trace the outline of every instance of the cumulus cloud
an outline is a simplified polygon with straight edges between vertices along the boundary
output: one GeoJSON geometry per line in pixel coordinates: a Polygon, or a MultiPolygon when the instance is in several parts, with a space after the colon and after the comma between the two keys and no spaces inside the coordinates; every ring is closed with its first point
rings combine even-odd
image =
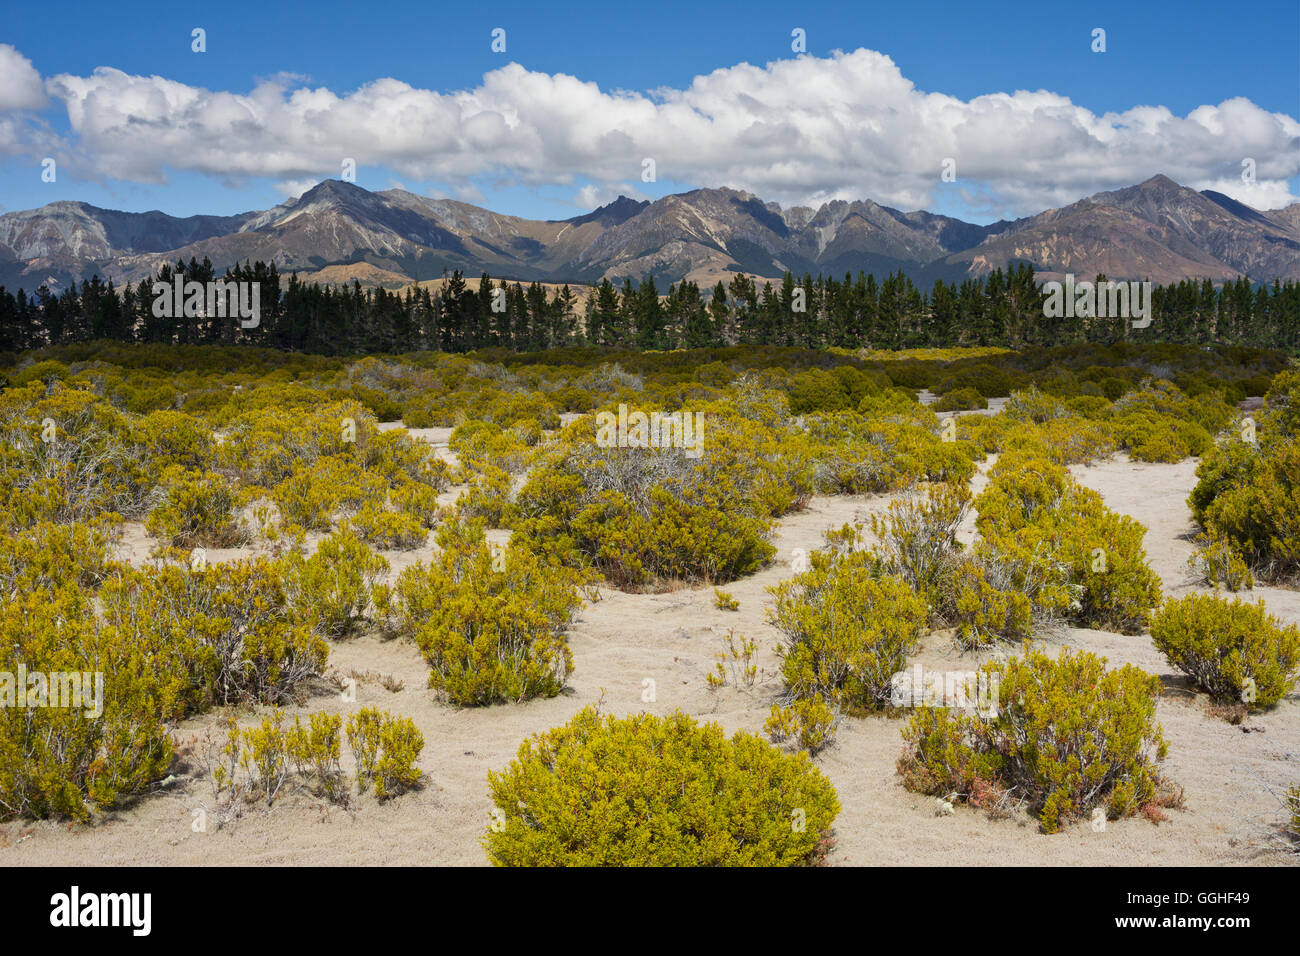
{"type": "Polygon", "coordinates": [[[19,110],[34,110],[43,108],[47,103],[41,76],[29,60],[10,44],[0,44],[0,112],[19,110]]]}
{"type": "Polygon", "coordinates": [[[623,183],[599,184],[589,183],[581,187],[572,199],[574,205],[584,209],[593,209],[606,205],[616,199],[621,195],[638,201],[650,198],[636,186],[624,181],[623,183]]]}
{"type": "Polygon", "coordinates": [[[311,178],[305,178],[278,182],[273,184],[273,188],[288,199],[295,199],[320,183],[321,179],[311,178]]]}
{"type": "MultiPolygon", "coordinates": [[[[362,166],[381,166],[404,178],[442,183],[458,196],[478,195],[474,182],[575,187],[580,203],[610,198],[641,177],[643,159],[654,159],[658,179],[707,186],[731,185],[789,205],[865,197],[906,209],[930,207],[943,189],[962,188],[995,215],[1028,214],[1163,173],[1184,184],[1213,183],[1243,202],[1267,209],[1292,201],[1286,180],[1300,173],[1300,122],[1237,97],[1178,116],[1162,106],[1141,106],[1100,116],[1048,90],[999,92],[964,100],[915,88],[887,55],[863,49],[752,65],[744,63],[697,77],[687,88],[642,92],[610,91],[572,76],[531,71],[514,62],[488,73],[471,89],[438,93],[384,77],[343,95],[287,75],[270,78],[246,93],[216,91],[102,67],[88,76],[58,75],[45,88],[64,105],[75,140],[102,175],[142,182],[162,182],[168,169],[192,170],[219,177],[272,177],[294,187],[314,177],[333,176],[345,156],[362,166]],[[1244,156],[1257,162],[1256,183],[1228,182],[1244,156]],[[956,184],[939,179],[946,159],[955,164],[956,184]]],[[[0,76],[21,76],[26,60],[0,46],[0,76]]],[[[15,93],[5,95],[30,103],[30,78],[15,93]]]]}

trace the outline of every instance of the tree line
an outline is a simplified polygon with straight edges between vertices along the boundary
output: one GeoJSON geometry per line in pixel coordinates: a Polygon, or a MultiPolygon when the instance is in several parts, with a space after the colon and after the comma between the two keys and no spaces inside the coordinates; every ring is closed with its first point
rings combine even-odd
{"type": "Polygon", "coordinates": [[[119,286],[96,276],[55,293],[43,285],[32,295],[0,289],[0,352],[103,339],[146,343],[252,345],[319,354],[398,353],[427,349],[460,352],[494,348],[528,352],[574,345],[651,349],[695,348],[739,344],[858,348],[1001,346],[1015,348],[1133,339],[1188,344],[1232,344],[1300,351],[1300,282],[1255,284],[1243,277],[1216,287],[1209,279],[1153,287],[1151,326],[1132,330],[1124,318],[1046,318],[1043,306],[1045,293],[1027,263],[956,283],[938,281],[924,293],[901,270],[879,281],[871,274],[796,277],[788,272],[778,284],[739,274],[707,291],[687,280],[661,290],[652,276],[618,285],[606,279],[589,291],[585,301],[566,284],[549,294],[541,283],[497,281],[484,274],[476,289],[458,269],[437,289],[413,286],[400,293],[352,285],[328,286],[280,276],[274,264],[244,263],[217,277],[210,260],[163,266],[157,279],[119,286]],[[257,328],[241,328],[238,319],[214,316],[155,316],[153,282],[171,283],[178,274],[186,281],[260,282],[261,319],[257,328]]]}

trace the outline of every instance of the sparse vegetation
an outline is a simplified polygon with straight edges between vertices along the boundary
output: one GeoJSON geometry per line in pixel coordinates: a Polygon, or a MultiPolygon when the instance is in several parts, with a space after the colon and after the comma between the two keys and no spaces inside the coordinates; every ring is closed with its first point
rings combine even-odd
{"type": "Polygon", "coordinates": [[[1049,832],[1100,813],[1160,820],[1179,798],[1157,770],[1164,747],[1153,677],[1079,651],[1033,651],[1034,641],[1085,645],[1111,637],[1064,632],[1066,624],[1143,635],[1210,697],[1209,710],[1272,742],[1300,673],[1300,638],[1285,601],[1259,606],[1201,594],[1168,601],[1145,553],[1168,566],[1170,528],[1144,543],[1146,512],[1112,497],[1117,470],[1189,475],[1188,455],[1202,456],[1189,504],[1202,529],[1190,564],[1200,585],[1229,590],[1296,583],[1296,377],[1275,353],[1119,343],[1025,350],[936,349],[903,353],[745,346],[656,353],[607,350],[340,357],[210,347],[110,346],[100,342],[8,356],[0,407],[0,669],[103,673],[103,710],[0,706],[0,818],[91,820],[211,780],[214,812],[385,813],[372,804],[418,787],[430,710],[535,731],[560,694],[610,686],[619,715],[581,714],[570,725],[532,737],[490,785],[497,812],[483,841],[494,863],[817,864],[828,854],[838,802],[813,761],[839,768],[859,760],[858,748],[900,718],[892,677],[942,653],[1001,680],[996,718],[923,708],[908,715],[901,779],[929,798],[1002,816],[1026,810],[1049,832]],[[620,406],[703,414],[703,453],[597,443],[596,413],[620,406]],[[763,734],[731,737],[663,707],[699,708],[763,734]],[[178,727],[202,714],[216,729],[199,753],[178,727]],[[780,635],[778,673],[755,621],[762,610],[780,635]],[[790,553],[827,527],[840,524],[804,562],[790,553]],[[579,612],[604,594],[619,617],[579,612]],[[1268,392],[1264,409],[1241,413],[1235,403],[1268,392]],[[408,719],[373,708],[418,702],[408,719]],[[639,643],[624,656],[622,627],[639,643]]]}

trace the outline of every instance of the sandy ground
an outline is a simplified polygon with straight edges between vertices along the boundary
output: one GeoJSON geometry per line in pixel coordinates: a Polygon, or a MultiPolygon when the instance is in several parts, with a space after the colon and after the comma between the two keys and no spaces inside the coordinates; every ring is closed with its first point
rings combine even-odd
{"type": "MultiPolygon", "coordinates": [[[[384,804],[367,797],[348,811],[296,794],[269,811],[254,808],[219,828],[210,816],[207,832],[194,832],[195,810],[214,807],[209,783],[191,765],[164,788],[91,824],[13,823],[0,827],[0,863],[7,865],[330,864],[487,864],[479,840],[490,819],[486,774],[508,763],[524,736],[565,722],[578,710],[603,696],[609,713],[686,711],[728,729],[759,732],[781,684],[775,677],[777,632],[763,620],[768,586],[790,575],[792,550],[818,548],[823,531],[885,509],[888,498],[815,498],[807,509],[784,520],[775,535],[779,558],[769,568],[726,587],[741,603],[736,613],[717,610],[709,587],[652,595],[606,591],[585,609],[569,635],[576,666],[568,692],[554,699],[469,711],[440,705],[426,686],[427,670],[413,644],[367,635],[331,646],[332,668],[394,676],[404,684],[395,694],[374,681],[361,681],[354,705],[324,686],[297,714],[375,705],[412,717],[427,741],[419,764],[428,776],[425,788],[384,804]],[[751,690],[710,690],[704,682],[729,628],[757,639],[765,678],[751,690]]],[[[962,806],[951,816],[936,816],[935,800],[904,791],[893,768],[901,748],[901,717],[844,721],[837,742],[816,761],[836,786],[843,808],[837,822],[833,865],[1162,865],[1296,864],[1300,857],[1263,850],[1260,839],[1283,814],[1266,786],[1293,783],[1299,776],[1300,732],[1300,698],[1295,693],[1270,712],[1250,719],[1251,734],[1207,713],[1206,703],[1156,652],[1148,638],[1072,629],[1048,646],[1074,645],[1101,653],[1114,665],[1131,662],[1161,676],[1166,688],[1157,711],[1169,742],[1168,775],[1185,788],[1186,807],[1158,826],[1141,818],[1109,823],[1101,833],[1085,823],[1048,837],[1025,817],[993,821],[962,806]]],[[[1186,496],[1194,484],[1194,460],[1172,465],[1131,463],[1122,458],[1072,469],[1082,482],[1102,493],[1110,507],[1135,516],[1147,526],[1146,550],[1168,593],[1180,594],[1192,587],[1184,562],[1192,549],[1186,496]]],[[[927,669],[972,671],[984,657],[960,653],[941,635],[932,635],[916,659],[927,669]]],[[[1300,593],[1262,588],[1255,593],[1280,617],[1300,622],[1300,593]]],[[[143,561],[150,543],[136,526],[123,542],[123,554],[143,561]]],[[[218,725],[224,716],[212,712],[179,728],[181,741],[218,725]]],[[[396,571],[429,552],[388,553],[396,571]]],[[[424,438],[445,443],[448,429],[430,429],[424,438]]],[[[240,553],[209,552],[210,562],[240,553]]],[[[973,485],[983,486],[985,463],[973,485]]]]}

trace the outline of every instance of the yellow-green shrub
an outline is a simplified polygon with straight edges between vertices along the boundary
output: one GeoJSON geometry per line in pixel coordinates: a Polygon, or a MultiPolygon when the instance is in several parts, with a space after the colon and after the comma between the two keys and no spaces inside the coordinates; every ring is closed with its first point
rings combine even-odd
{"type": "Polygon", "coordinates": [[[166,566],[148,571],[122,570],[109,577],[99,592],[107,627],[154,656],[156,668],[182,675],[186,691],[184,713],[194,713],[210,705],[252,702],[280,704],[293,698],[302,682],[323,672],[328,655],[328,644],[305,623],[286,593],[283,568],[265,557],[211,565],[204,570],[166,566]]]}
{"type": "Polygon", "coordinates": [[[489,527],[500,528],[506,523],[506,513],[510,506],[513,482],[509,473],[493,465],[484,465],[479,472],[471,481],[468,488],[456,501],[456,508],[461,518],[468,519],[482,519],[489,527]]]}
{"type": "Polygon", "coordinates": [[[523,548],[512,545],[498,557],[486,541],[481,524],[451,524],[438,529],[440,553],[430,566],[419,563],[403,572],[395,589],[390,611],[399,632],[411,635],[431,668],[429,684],[449,701],[465,707],[558,695],[573,667],[564,631],[582,603],[577,588],[585,579],[571,570],[548,564],[523,548]]]}
{"type": "Polygon", "coordinates": [[[423,545],[428,536],[428,529],[420,520],[405,512],[385,510],[368,505],[362,508],[351,520],[350,525],[363,541],[377,548],[387,550],[413,550],[423,545]]]}
{"type": "Polygon", "coordinates": [[[1231,602],[1217,596],[1192,594],[1163,605],[1151,621],[1151,639],[1172,665],[1190,676],[1196,685],[1221,702],[1244,702],[1252,709],[1270,707],[1295,686],[1300,677],[1300,627],[1286,625],[1266,612],[1262,601],[1254,605],[1235,599],[1231,602]]]}
{"type": "Polygon", "coordinates": [[[1197,469],[1198,484],[1188,499],[1194,516],[1211,535],[1232,541],[1255,572],[1264,579],[1286,583],[1300,578],[1300,412],[1300,371],[1288,370],[1277,376],[1265,400],[1265,409],[1256,416],[1254,441],[1244,440],[1249,434],[1241,422],[1231,436],[1209,452],[1197,469]]]}
{"type": "Polygon", "coordinates": [[[934,412],[915,403],[884,404],[867,397],[858,412],[845,411],[808,416],[805,422],[816,463],[815,484],[824,493],[864,494],[893,492],[919,481],[939,481],[962,485],[974,474],[976,461],[983,457],[979,449],[966,441],[943,442],[934,412]]]}
{"type": "Polygon", "coordinates": [[[935,412],[954,411],[962,411],[988,408],[988,400],[974,388],[964,387],[948,392],[937,400],[932,407],[935,412]]]}
{"type": "Polygon", "coordinates": [[[490,861],[501,866],[765,866],[814,864],[823,858],[840,804],[832,787],[805,754],[785,754],[755,736],[738,732],[730,741],[716,724],[699,724],[679,711],[665,718],[642,714],[622,719],[601,716],[589,706],[565,726],[525,739],[516,758],[502,772],[488,774],[496,821],[483,839],[490,861]]]}
{"type": "Polygon", "coordinates": [[[975,552],[986,560],[1021,569],[1013,578],[1040,608],[1050,613],[1061,612],[1080,625],[1138,634],[1161,597],[1160,580],[1147,565],[1143,542],[1145,528],[1131,517],[1108,510],[1099,494],[1078,484],[1062,467],[1030,453],[1006,454],[990,471],[990,484],[975,502],[977,526],[982,538],[975,552]]]}
{"type": "Polygon", "coordinates": [[[864,551],[835,556],[818,551],[812,557],[812,569],[768,589],[775,599],[767,617],[785,636],[781,649],[782,676],[791,700],[819,697],[840,711],[853,715],[883,709],[889,704],[891,675],[905,669],[906,659],[916,648],[928,615],[925,603],[900,577],[882,573],[876,556],[864,551]]]}
{"type": "Polygon", "coordinates": [[[840,716],[835,709],[819,696],[793,699],[787,706],[774,705],[763,729],[774,743],[788,743],[796,749],[805,751],[815,756],[828,746],[833,740],[840,716]]]}
{"type": "Polygon", "coordinates": [[[960,548],[955,535],[969,511],[971,496],[966,486],[930,485],[921,493],[893,500],[884,516],[872,516],[871,529],[880,542],[875,551],[888,571],[899,576],[932,603],[937,603],[942,585],[947,581],[960,548]]]}
{"type": "Polygon", "coordinates": [[[345,793],[340,759],[341,755],[340,736],[342,719],[338,714],[317,713],[310,715],[308,726],[303,726],[299,718],[295,717],[295,723],[287,737],[287,751],[297,773],[304,777],[317,792],[331,801],[340,801],[345,793]]]}
{"type": "Polygon", "coordinates": [[[34,591],[51,592],[66,588],[96,588],[115,566],[112,560],[113,546],[120,534],[115,523],[95,519],[88,523],[58,524],[42,522],[22,532],[11,534],[0,534],[0,597],[7,601],[34,591]]]}
{"type": "Polygon", "coordinates": [[[216,444],[210,426],[200,418],[173,410],[154,411],[132,423],[132,440],[140,449],[152,468],[160,471],[173,466],[195,471],[206,471],[213,463],[216,444]]]}
{"type": "Polygon", "coordinates": [[[957,629],[956,638],[958,644],[967,650],[982,647],[999,640],[1022,642],[1029,640],[1033,632],[1033,607],[1030,598],[1022,591],[997,587],[989,581],[989,569],[976,560],[957,564],[953,569],[947,586],[952,596],[952,617],[957,629]]]}
{"type": "Polygon", "coordinates": [[[1207,534],[1199,536],[1197,548],[1187,563],[1200,577],[1202,581],[1215,588],[1222,586],[1234,592],[1243,588],[1252,589],[1254,585],[1253,573],[1232,540],[1207,534]]]}
{"type": "Polygon", "coordinates": [[[723,583],[762,567],[775,551],[769,541],[774,516],[802,504],[811,492],[811,472],[784,405],[784,397],[742,386],[733,401],[705,407],[706,432],[701,456],[692,458],[685,448],[598,447],[594,417],[579,419],[562,432],[544,464],[535,469],[516,500],[513,530],[530,547],[570,564],[591,566],[617,588],[660,588],[675,580],[723,583]]]}
{"type": "Polygon", "coordinates": [[[415,787],[423,776],[416,764],[424,745],[423,736],[409,717],[391,718],[386,715],[379,736],[379,756],[375,766],[374,784],[376,795],[380,800],[391,798],[415,787]]]}
{"type": "Polygon", "coordinates": [[[0,496],[9,504],[0,514],[0,530],[22,529],[42,521],[85,521],[108,512],[134,517],[140,513],[152,480],[132,439],[129,419],[90,392],[69,388],[56,381],[48,391],[37,383],[22,389],[7,389],[0,397],[0,496]]]}
{"type": "Polygon", "coordinates": [[[236,513],[242,503],[242,497],[227,477],[219,474],[188,471],[174,465],[164,473],[155,494],[156,501],[145,522],[147,532],[172,547],[233,547],[247,542],[251,536],[236,513]]]}
{"type": "Polygon", "coordinates": [[[1130,665],[1107,672],[1105,660],[1093,654],[1065,649],[1056,660],[1037,649],[1003,663],[989,662],[980,670],[997,689],[998,712],[993,718],[927,707],[919,709],[903,730],[906,747],[897,767],[907,789],[935,795],[956,794],[967,801],[990,792],[1017,795],[1035,812],[1044,831],[1049,833],[1103,805],[1111,818],[1126,816],[1164,799],[1155,763],[1164,758],[1168,746],[1153,715],[1161,687],[1159,679],[1130,665]]]}
{"type": "Polygon", "coordinates": [[[389,798],[417,786],[423,774],[415,764],[424,745],[423,736],[408,717],[397,717],[376,708],[364,708],[348,716],[346,727],[347,740],[356,760],[358,791],[365,794],[372,786],[379,799],[389,798]]]}
{"type": "Polygon", "coordinates": [[[370,594],[379,576],[388,570],[388,562],[374,551],[348,526],[322,539],[313,554],[307,558],[295,553],[287,555],[287,580],[289,597],[304,619],[310,621],[320,633],[337,638],[349,635],[359,624],[370,601],[370,594]]]}
{"type": "MultiPolygon", "coordinates": [[[[182,675],[157,667],[148,648],[113,630],[99,626],[89,603],[78,593],[65,589],[57,596],[33,592],[14,596],[0,608],[0,669],[10,686],[0,686],[0,819],[62,816],[85,820],[93,810],[109,809],[123,796],[139,793],[164,775],[174,755],[165,721],[177,715],[184,684],[182,675]],[[42,699],[53,704],[51,681],[60,673],[90,675],[90,688],[82,679],[82,706],[35,706],[42,699]],[[45,695],[29,682],[36,671],[46,676],[45,695]],[[102,712],[95,714],[95,703],[84,696],[86,690],[94,698],[102,690],[102,712]],[[28,672],[28,680],[18,687],[19,666],[28,672]],[[20,707],[19,694],[28,705],[20,707]]],[[[69,688],[59,679],[61,695],[69,688]]]]}

